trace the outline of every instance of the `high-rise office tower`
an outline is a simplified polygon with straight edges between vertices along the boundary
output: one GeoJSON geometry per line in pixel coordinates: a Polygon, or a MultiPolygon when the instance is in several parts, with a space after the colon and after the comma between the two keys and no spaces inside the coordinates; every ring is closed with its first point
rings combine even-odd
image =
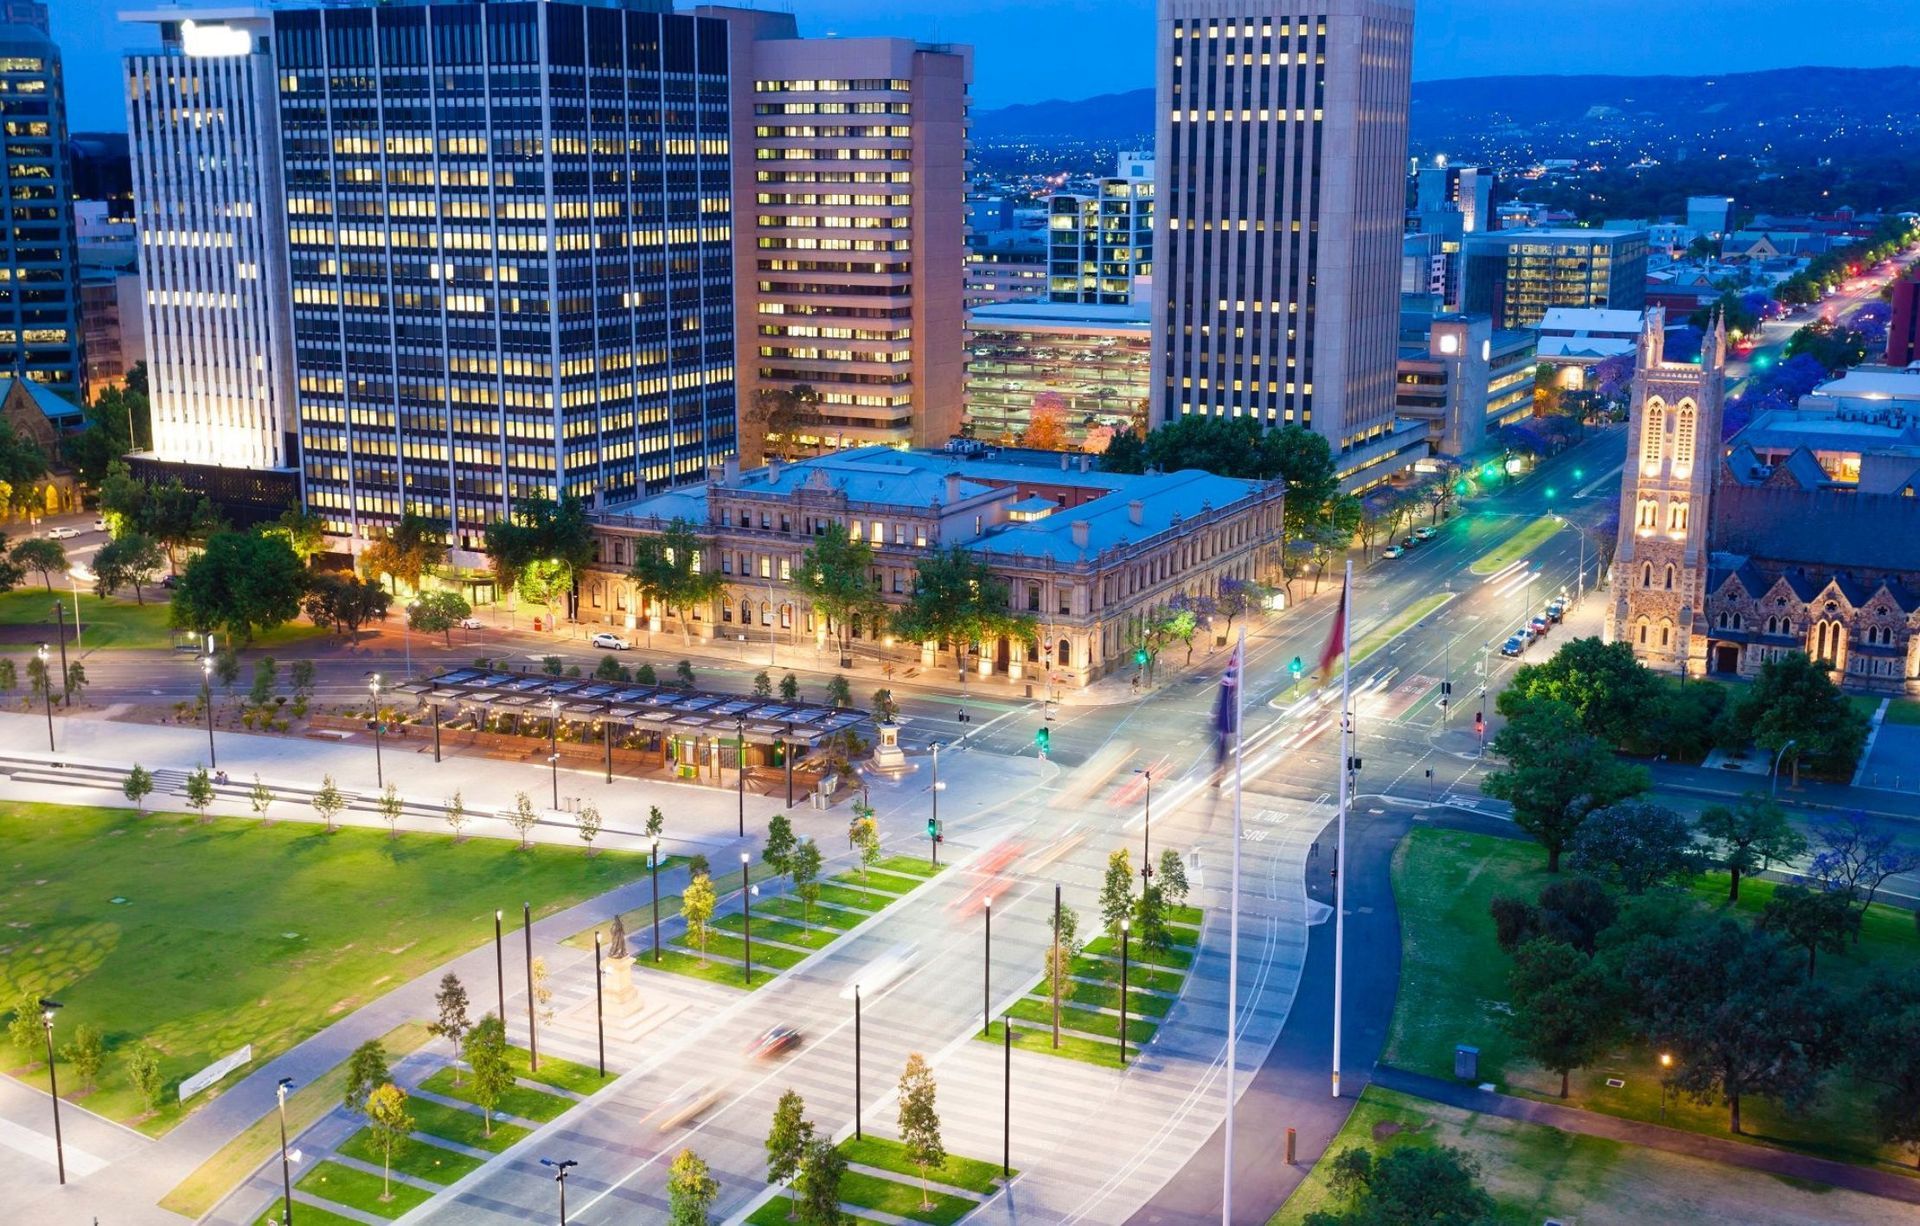
{"type": "Polygon", "coordinates": [[[1462,231],[1469,234],[1497,228],[1497,220],[1492,207],[1496,175],[1489,167],[1455,165],[1436,157],[1434,164],[1419,168],[1417,173],[1416,211],[1420,213],[1452,212],[1460,214],[1462,231]]]}
{"type": "Polygon", "coordinates": [[[819,399],[805,418],[784,417],[801,450],[873,444],[939,445],[959,430],[963,406],[966,137],[971,49],[892,38],[804,39],[791,14],[706,5],[693,12],[727,21],[733,56],[734,193],[741,219],[734,246],[739,328],[737,343],[743,456],[756,459],[764,442],[763,398],[810,387],[819,399]]]}
{"type": "Polygon", "coordinates": [[[455,549],[478,550],[484,527],[526,498],[571,494],[605,504],[691,480],[735,450],[726,25],[670,11],[665,0],[536,1],[510,4],[367,3],[274,11],[302,460],[307,503],[338,534],[367,539],[408,510],[445,524],[455,549]]]}
{"type": "Polygon", "coordinates": [[[1118,305],[1130,303],[1136,278],[1151,275],[1155,186],[1152,157],[1136,153],[1122,153],[1118,174],[1097,180],[1093,195],[1058,194],[1049,201],[1049,299],[1054,302],[1118,305]]]}
{"type": "Polygon", "coordinates": [[[6,140],[0,166],[5,181],[0,186],[0,265],[9,277],[0,287],[0,374],[21,373],[78,403],[82,394],[83,367],[79,269],[73,213],[63,75],[59,50],[49,37],[47,6],[34,0],[5,0],[0,5],[0,116],[4,116],[6,140]]]}
{"type": "Polygon", "coordinates": [[[1338,456],[1392,432],[1413,13],[1411,0],[1312,0],[1287,6],[1264,0],[1161,0],[1157,36],[1158,184],[1154,288],[1156,343],[1152,420],[1157,423],[1188,414],[1253,417],[1266,425],[1306,424],[1327,438],[1338,456]]]}
{"type": "Polygon", "coordinates": [[[287,468],[296,461],[290,304],[286,284],[286,208],[281,186],[277,86],[271,45],[272,15],[268,9],[227,8],[199,10],[176,8],[126,14],[124,20],[158,26],[161,52],[126,56],[128,120],[148,353],[154,456],[161,461],[257,469],[287,468]]]}
{"type": "Polygon", "coordinates": [[[1472,235],[1465,241],[1463,301],[1466,311],[1494,316],[1496,328],[1536,327],[1553,307],[1595,307],[1638,312],[1645,304],[1649,233],[1643,230],[1522,229],[1472,235]]]}

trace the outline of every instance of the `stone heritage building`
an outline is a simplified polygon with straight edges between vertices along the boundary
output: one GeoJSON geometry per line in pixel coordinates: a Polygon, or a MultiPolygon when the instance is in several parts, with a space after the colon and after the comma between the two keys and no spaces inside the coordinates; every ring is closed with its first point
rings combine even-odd
{"type": "MultiPolygon", "coordinates": [[[[874,587],[889,606],[907,602],[920,558],[958,543],[976,555],[1008,589],[1010,612],[1032,617],[1039,639],[1033,646],[1003,639],[976,645],[971,668],[1017,681],[1036,673],[1057,685],[1078,686],[1133,664],[1127,631],[1180,594],[1214,593],[1223,579],[1263,580],[1277,571],[1285,483],[1236,480],[1197,471],[1139,475],[1101,473],[1088,456],[1030,452],[902,451],[876,446],[741,472],[731,464],[701,485],[671,492],[596,516],[597,560],[580,582],[580,621],[619,628],[660,630],[666,610],[642,607],[629,575],[636,537],[660,533],[680,518],[709,542],[702,565],[725,576],[726,590],[709,608],[693,610],[689,634],[826,650],[828,628],[790,581],[813,537],[838,522],[874,547],[874,587]]],[[[934,665],[934,645],[897,642],[883,630],[855,626],[855,650],[909,669],[934,665]]]]}
{"type": "Polygon", "coordinates": [[[1819,408],[1770,411],[1721,446],[1724,328],[1717,325],[1705,340],[1700,364],[1665,361],[1660,330],[1651,326],[1642,338],[1627,443],[1630,479],[1624,482],[1607,637],[1630,642],[1636,655],[1652,667],[1681,668],[1693,675],[1754,675],[1763,663],[1797,652],[1824,663],[1838,683],[1855,690],[1920,695],[1920,405],[1886,398],[1819,408]]]}

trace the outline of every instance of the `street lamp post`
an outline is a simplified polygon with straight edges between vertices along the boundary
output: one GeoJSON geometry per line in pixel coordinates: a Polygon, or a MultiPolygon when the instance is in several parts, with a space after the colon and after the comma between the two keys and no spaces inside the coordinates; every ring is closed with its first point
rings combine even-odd
{"type": "Polygon", "coordinates": [[[497,1002],[498,1014],[504,1029],[505,1023],[504,994],[503,929],[503,911],[497,908],[495,913],[496,943],[496,965],[498,998],[497,1002]]]}
{"type": "Polygon", "coordinates": [[[411,681],[411,666],[410,633],[411,622],[418,605],[418,601],[408,601],[403,610],[403,643],[405,663],[405,679],[411,681]]]}
{"type": "Polygon", "coordinates": [[[1661,1087],[1662,1091],[1661,1106],[1661,1117],[1664,1123],[1667,1111],[1668,1079],[1672,1065],[1672,1057],[1670,1053],[1662,1052],[1659,1058],[1662,1070],[1661,1087]]]}
{"type": "Polygon", "coordinates": [[[737,784],[739,837],[744,838],[744,791],[745,765],[744,716],[736,717],[736,772],[737,784]]]}
{"type": "Polygon", "coordinates": [[[1010,1014],[1003,1022],[1003,1049],[1004,1053],[1003,1076],[1003,1178],[1010,1178],[1011,1078],[1011,1063],[1012,1029],[1010,1014]]]}
{"type": "MultiPolygon", "coordinates": [[[[50,754],[55,752],[54,729],[51,708],[51,677],[47,670],[50,649],[43,643],[38,646],[36,655],[41,665],[41,674],[46,715],[49,747],[50,754]]],[[[209,737],[211,746],[211,726],[209,737]]]]}
{"type": "Polygon", "coordinates": [[[657,965],[661,962],[658,879],[659,857],[659,840],[656,836],[651,839],[651,862],[650,873],[652,885],[652,921],[654,961],[657,965]]]}
{"type": "Polygon", "coordinates": [[[1787,750],[1797,746],[1797,739],[1788,739],[1776,754],[1770,774],[1770,798],[1777,798],[1777,782],[1778,770],[1783,757],[1787,750]]]}
{"type": "Polygon", "coordinates": [[[596,929],[594,940],[595,991],[596,1009],[596,1026],[598,1046],[598,1067],[599,1075],[604,1078],[606,1074],[604,1041],[603,982],[601,965],[602,953],[601,933],[596,929]]]}
{"type": "Polygon", "coordinates": [[[855,1014],[854,1018],[855,1092],[855,1118],[856,1140],[862,1139],[861,1086],[861,997],[859,984],[855,984],[854,991],[855,1014]]]}
{"type": "Polygon", "coordinates": [[[285,1226],[291,1226],[293,1219],[293,1210],[291,1198],[290,1163],[285,1107],[287,1094],[294,1084],[292,1077],[281,1077],[277,1084],[277,1096],[283,1172],[283,1216],[285,1226]]]}
{"type": "Polygon", "coordinates": [[[613,765],[611,739],[612,719],[603,716],[601,723],[603,738],[603,744],[605,775],[605,782],[609,784],[613,783],[613,765]]]}
{"type": "Polygon", "coordinates": [[[211,699],[211,672],[214,664],[210,654],[202,657],[201,663],[203,674],[203,704],[206,710],[209,751],[210,769],[217,769],[217,756],[215,748],[213,711],[211,699]]]}
{"type": "Polygon", "coordinates": [[[538,1071],[538,1052],[536,1006],[532,964],[530,902],[523,902],[523,932],[528,1000],[527,1001],[529,1030],[529,1071],[538,1071]]]}
{"type": "Polygon", "coordinates": [[[938,775],[938,754],[940,746],[937,742],[931,745],[932,778],[931,787],[932,804],[929,834],[931,863],[937,867],[939,838],[938,797],[942,787],[938,775]]]}
{"type": "MultiPolygon", "coordinates": [[[[70,702],[71,690],[69,679],[70,673],[65,643],[64,622],[64,606],[56,599],[53,603],[53,610],[56,614],[57,628],[57,638],[61,656],[62,674],[63,703],[70,702]]],[[[76,626],[79,624],[76,610],[76,626]]]]}
{"type": "Polygon", "coordinates": [[[435,763],[440,763],[442,759],[441,724],[440,705],[436,702],[431,704],[434,757],[435,763]]]}
{"type": "Polygon", "coordinates": [[[53,1116],[58,1181],[63,1187],[65,1182],[63,1143],[61,1129],[53,1036],[54,1012],[61,1007],[61,1003],[41,997],[38,1002],[41,1011],[47,1050],[47,1060],[53,1116]]]}
{"type": "Polygon", "coordinates": [[[555,1160],[541,1157],[540,1164],[555,1171],[555,1180],[559,1194],[559,1226],[566,1226],[567,1219],[566,1210],[566,1182],[571,1169],[578,1164],[576,1160],[555,1160]]]}
{"type": "Polygon", "coordinates": [[[1143,890],[1150,881],[1152,874],[1150,848],[1151,798],[1152,779],[1151,768],[1143,768],[1138,771],[1145,779],[1143,841],[1143,860],[1141,870],[1143,881],[1143,890]]]}
{"type": "Polygon", "coordinates": [[[559,810],[558,797],[557,768],[558,759],[557,748],[557,720],[559,705],[557,699],[551,697],[548,701],[549,717],[549,732],[550,752],[549,759],[552,783],[552,808],[559,810]]]}
{"type": "Polygon", "coordinates": [[[1126,1065],[1127,1053],[1127,993],[1130,941],[1130,919],[1123,917],[1120,923],[1122,939],[1119,1040],[1120,1063],[1123,1069],[1126,1065]]]}
{"type": "Polygon", "coordinates": [[[991,1003],[990,999],[991,961],[991,919],[993,898],[989,894],[984,901],[983,1021],[983,1034],[990,1034],[990,1023],[991,1003]]]}
{"type": "Polygon", "coordinates": [[[372,676],[369,685],[373,706],[373,717],[372,721],[376,748],[376,776],[377,786],[384,788],[384,780],[381,750],[382,730],[381,708],[380,703],[381,677],[377,673],[372,676]]]}
{"type": "Polygon", "coordinates": [[[752,977],[751,948],[751,911],[750,856],[744,850],[740,855],[743,890],[743,927],[745,980],[747,985],[751,987],[752,977]]]}

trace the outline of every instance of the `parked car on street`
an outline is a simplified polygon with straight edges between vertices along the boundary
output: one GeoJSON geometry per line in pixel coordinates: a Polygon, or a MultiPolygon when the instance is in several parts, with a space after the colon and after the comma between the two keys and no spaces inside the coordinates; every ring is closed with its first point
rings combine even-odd
{"type": "Polygon", "coordinates": [[[482,621],[476,617],[470,616],[462,619],[459,623],[460,628],[468,630],[476,630],[484,628],[482,621]]]}
{"type": "Polygon", "coordinates": [[[590,642],[594,648],[619,651],[630,650],[632,645],[630,641],[610,632],[600,632],[593,635],[590,642]]]}
{"type": "Polygon", "coordinates": [[[1543,616],[1535,616],[1528,622],[1528,628],[1536,638],[1545,636],[1548,632],[1550,624],[1547,618],[1543,616]]]}
{"type": "Polygon", "coordinates": [[[92,530],[102,532],[107,531],[109,527],[107,521],[103,518],[97,518],[92,525],[92,530]]]}
{"type": "Polygon", "coordinates": [[[1563,621],[1567,607],[1566,600],[1555,598],[1548,602],[1545,608],[1545,614],[1550,621],[1557,623],[1563,621]]]}
{"type": "Polygon", "coordinates": [[[1387,546],[1383,551],[1381,556],[1386,559],[1396,559],[1402,557],[1407,551],[1403,546],[1397,544],[1387,546]]]}
{"type": "Polygon", "coordinates": [[[1501,646],[1500,653],[1505,657],[1518,657],[1526,648],[1528,640],[1520,634],[1516,634],[1509,637],[1501,646]]]}
{"type": "Polygon", "coordinates": [[[73,539],[80,535],[80,530],[76,528],[67,526],[57,526],[49,529],[44,534],[48,539],[59,540],[73,539]]]}
{"type": "Polygon", "coordinates": [[[1428,525],[1416,528],[1413,535],[1418,541],[1428,541],[1437,536],[1439,530],[1437,526],[1428,525]]]}

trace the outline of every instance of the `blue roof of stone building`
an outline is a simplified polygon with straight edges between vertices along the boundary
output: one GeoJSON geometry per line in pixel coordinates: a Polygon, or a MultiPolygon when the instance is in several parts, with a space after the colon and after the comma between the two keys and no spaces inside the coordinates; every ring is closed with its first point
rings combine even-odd
{"type": "Polygon", "coordinates": [[[1061,509],[1039,520],[1000,525],[967,546],[977,551],[1033,557],[1067,563],[1086,560],[1117,546],[1146,539],[1200,514],[1204,509],[1224,507],[1263,488],[1260,482],[1222,477],[1196,469],[1131,477],[1125,490],[1077,507],[1061,509]],[[1073,527],[1077,523],[1087,524],[1086,546],[1075,543],[1073,527]],[[1131,503],[1141,503],[1141,523],[1133,523],[1131,503]]]}
{"type": "Polygon", "coordinates": [[[80,416],[82,411],[78,405],[66,399],[47,386],[31,379],[19,379],[14,376],[0,376],[0,404],[10,395],[14,384],[18,382],[50,421],[57,423],[80,416]]]}

